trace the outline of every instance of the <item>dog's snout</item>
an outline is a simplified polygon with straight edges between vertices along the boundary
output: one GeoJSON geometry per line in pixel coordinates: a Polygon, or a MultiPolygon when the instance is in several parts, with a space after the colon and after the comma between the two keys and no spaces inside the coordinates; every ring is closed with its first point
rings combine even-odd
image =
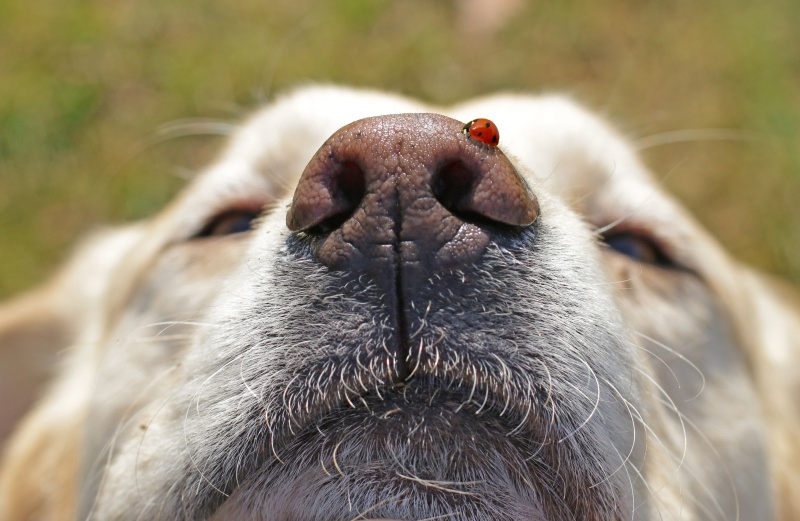
{"type": "Polygon", "coordinates": [[[289,230],[306,232],[321,238],[313,250],[322,263],[336,269],[355,269],[399,261],[401,265],[418,264],[428,269],[445,268],[476,260],[491,239],[487,224],[516,227],[531,225],[538,215],[538,204],[511,163],[499,149],[476,141],[462,132],[463,124],[451,118],[434,114],[400,114],[360,120],[344,127],[331,136],[311,160],[301,177],[287,219],[289,230]]]}

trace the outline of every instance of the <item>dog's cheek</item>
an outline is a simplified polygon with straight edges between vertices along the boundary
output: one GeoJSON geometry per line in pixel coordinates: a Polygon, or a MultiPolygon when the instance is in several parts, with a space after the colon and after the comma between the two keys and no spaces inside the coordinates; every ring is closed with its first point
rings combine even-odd
{"type": "MultiPolygon", "coordinates": [[[[123,307],[124,311],[115,319],[118,339],[130,343],[159,344],[174,358],[188,342],[189,338],[205,317],[210,303],[225,286],[225,282],[238,265],[247,242],[248,234],[241,236],[190,241],[173,245],[165,249],[143,273],[135,291],[123,307]]],[[[148,348],[133,348],[126,349],[135,355],[148,348]]]]}
{"type": "Polygon", "coordinates": [[[637,356],[650,370],[659,389],[656,399],[665,405],[667,421],[672,423],[673,432],[682,433],[672,440],[674,453],[687,455],[681,459],[688,471],[679,476],[686,487],[697,490],[702,485],[707,495],[700,493],[697,499],[711,508],[717,498],[731,493],[731,481],[740,497],[765,497],[768,493],[765,482],[748,478],[766,474],[766,438],[762,428],[764,421],[753,421],[763,415],[732,320],[714,293],[697,274],[686,271],[637,264],[609,252],[604,260],[610,278],[616,288],[615,295],[637,356]],[[697,483],[691,475],[695,471],[715,484],[697,483]],[[689,461],[703,472],[692,470],[689,461]]]}
{"type": "Polygon", "coordinates": [[[634,345],[638,346],[638,357],[646,360],[655,372],[661,385],[672,400],[681,405],[691,402],[703,391],[709,380],[722,380],[734,373],[746,372],[731,320],[726,314],[724,308],[699,275],[683,270],[638,264],[615,253],[605,253],[604,262],[610,280],[615,290],[614,295],[634,345]]]}
{"type": "Polygon", "coordinates": [[[86,457],[95,458],[103,446],[128,419],[128,415],[160,397],[169,396],[174,370],[180,363],[194,337],[210,327],[205,319],[210,303],[225,286],[225,281],[239,263],[247,241],[247,236],[186,242],[169,247],[146,269],[136,292],[131,295],[119,316],[113,319],[99,365],[96,389],[90,411],[86,457]]]}

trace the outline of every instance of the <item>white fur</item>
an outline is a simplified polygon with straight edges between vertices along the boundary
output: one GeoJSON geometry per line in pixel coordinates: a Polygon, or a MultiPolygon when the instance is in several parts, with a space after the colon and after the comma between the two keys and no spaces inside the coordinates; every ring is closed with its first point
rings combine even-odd
{"type": "MultiPolygon", "coordinates": [[[[465,488],[467,497],[484,497],[486,508],[454,513],[363,484],[353,485],[364,450],[353,435],[332,451],[319,447],[319,461],[306,462],[291,434],[274,431],[310,409],[344,407],[343,416],[366,413],[358,401],[362,391],[381,393],[379,356],[367,356],[351,369],[365,388],[322,397],[314,389],[340,375],[324,373],[331,359],[359,350],[380,354],[384,316],[372,297],[377,287],[368,281],[344,285],[339,276],[294,252],[284,218],[299,174],[326,138],[346,123],[375,114],[435,111],[460,120],[490,117],[502,132],[500,145],[540,199],[541,215],[536,237],[489,249],[476,270],[443,274],[472,281],[481,298],[451,298],[434,277],[420,298],[419,361],[434,376],[483,367],[475,385],[495,385],[520,406],[508,408],[508,422],[523,428],[536,416],[553,418],[552,433],[571,475],[586,487],[565,492],[610,501],[595,511],[619,519],[790,519],[796,472],[786,468],[798,454],[790,439],[797,411],[794,400],[774,399],[764,391],[773,368],[797,363],[797,320],[769,321],[789,308],[726,255],[658,185],[627,143],[607,125],[571,101],[557,96],[499,95],[444,109],[381,93],[330,87],[307,87],[280,98],[245,122],[221,157],[160,215],[138,227],[132,244],[124,231],[114,264],[84,299],[101,302],[70,349],[68,368],[12,444],[0,487],[0,510],[17,520],[14,475],[36,451],[20,441],[34,432],[55,432],[51,410],[82,416],[79,448],[84,456],[72,476],[80,483],[73,497],[79,519],[201,519],[216,512],[214,519],[307,519],[355,519],[363,510],[368,518],[450,515],[449,519],[537,518],[547,509],[539,491],[523,488],[499,467],[472,468],[477,485],[453,470],[461,484],[437,484],[411,450],[389,440],[383,450],[417,469],[417,486],[465,488]],[[663,244],[680,269],[641,265],[601,245],[593,231],[621,228],[645,230],[663,244]],[[244,235],[199,240],[191,238],[215,213],[244,202],[269,209],[255,230],[244,235]],[[422,349],[448,360],[443,366],[425,366],[422,349]],[[553,401],[537,402],[532,390],[539,384],[549,389],[553,401]],[[760,319],[748,320],[740,302],[749,298],[760,319]],[[479,346],[467,355],[448,348],[451,344],[479,346]],[[745,272],[755,292],[740,289],[745,272]],[[514,380],[502,378],[503,371],[519,371],[514,380]]],[[[785,389],[796,383],[795,368],[777,382],[785,389]]],[[[439,447],[429,457],[455,458],[453,448],[439,447]]],[[[46,492],[36,505],[54,501],[46,492]]]]}

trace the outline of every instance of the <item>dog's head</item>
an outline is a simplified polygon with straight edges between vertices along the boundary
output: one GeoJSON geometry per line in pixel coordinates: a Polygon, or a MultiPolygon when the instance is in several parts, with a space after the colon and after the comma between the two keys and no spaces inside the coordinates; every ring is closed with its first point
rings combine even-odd
{"type": "MultiPolygon", "coordinates": [[[[278,100],[243,126],[221,158],[160,216],[91,240],[50,287],[6,308],[0,330],[7,352],[69,347],[62,372],[7,447],[0,502],[9,517],[78,515],[82,519],[252,519],[256,520],[437,519],[735,519],[765,519],[790,512],[797,462],[798,320],[776,288],[729,258],[655,182],[629,145],[598,120],[565,99],[498,95],[441,111],[386,94],[310,87],[278,100]],[[499,148],[463,124],[477,117],[490,117],[501,134],[499,148]]],[[[24,390],[34,378],[19,370],[14,385],[24,390]]]]}

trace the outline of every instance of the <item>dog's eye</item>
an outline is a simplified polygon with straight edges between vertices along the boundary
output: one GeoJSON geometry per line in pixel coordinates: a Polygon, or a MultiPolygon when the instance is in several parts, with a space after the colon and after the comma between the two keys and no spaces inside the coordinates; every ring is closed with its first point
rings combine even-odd
{"type": "Polygon", "coordinates": [[[641,234],[626,232],[610,234],[604,236],[604,241],[610,248],[618,253],[625,255],[638,262],[643,263],[664,266],[670,266],[674,264],[670,258],[658,244],[650,238],[641,234]]]}
{"type": "Polygon", "coordinates": [[[251,229],[253,221],[258,217],[258,213],[250,210],[240,209],[228,210],[213,217],[195,237],[206,237],[230,235],[247,231],[251,229]]]}

